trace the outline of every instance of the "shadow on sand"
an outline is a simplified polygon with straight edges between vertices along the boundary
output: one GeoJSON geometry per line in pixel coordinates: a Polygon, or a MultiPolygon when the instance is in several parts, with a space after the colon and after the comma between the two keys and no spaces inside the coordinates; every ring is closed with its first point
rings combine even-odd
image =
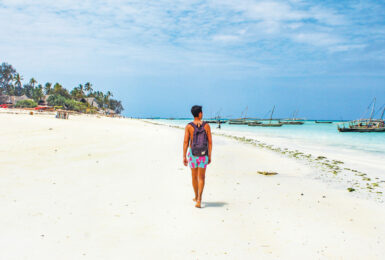
{"type": "Polygon", "coordinates": [[[204,204],[204,207],[222,207],[228,204],[225,202],[204,202],[201,204],[204,204]]]}

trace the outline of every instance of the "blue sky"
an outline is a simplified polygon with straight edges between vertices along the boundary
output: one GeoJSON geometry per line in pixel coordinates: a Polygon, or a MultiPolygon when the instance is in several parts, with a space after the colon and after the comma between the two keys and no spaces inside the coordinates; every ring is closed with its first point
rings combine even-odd
{"type": "Polygon", "coordinates": [[[260,1],[246,0],[180,1],[176,0],[140,1],[108,0],[81,1],[21,0],[0,0],[0,22],[2,30],[0,38],[0,60],[13,64],[27,79],[33,76],[40,82],[59,81],[68,89],[89,80],[99,90],[112,90],[116,98],[122,100],[128,116],[146,116],[179,117],[188,116],[191,105],[202,104],[207,115],[213,115],[220,110],[223,116],[239,116],[247,105],[251,116],[264,116],[275,103],[277,116],[286,117],[298,108],[300,116],[308,118],[348,119],[359,117],[375,95],[379,106],[385,103],[385,1],[299,1],[260,1]]]}

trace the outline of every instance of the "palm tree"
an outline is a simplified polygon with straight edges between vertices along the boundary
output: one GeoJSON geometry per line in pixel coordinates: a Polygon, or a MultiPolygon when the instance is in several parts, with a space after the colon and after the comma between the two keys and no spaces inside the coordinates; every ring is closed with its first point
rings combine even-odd
{"type": "Polygon", "coordinates": [[[64,88],[61,84],[57,83],[55,83],[55,84],[52,90],[51,89],[51,94],[58,95],[60,95],[66,98],[71,98],[71,96],[68,92],[68,90],[64,88]]]}
{"type": "Polygon", "coordinates": [[[92,84],[90,82],[86,82],[88,83],[85,83],[84,87],[85,91],[89,92],[88,93],[88,96],[91,96],[93,91],[92,84]]]}
{"type": "Polygon", "coordinates": [[[34,87],[37,82],[33,77],[32,77],[29,82],[32,87],[34,88],[34,87]]]}
{"type": "Polygon", "coordinates": [[[48,82],[45,84],[44,91],[45,91],[45,95],[49,95],[51,91],[52,85],[52,83],[48,82]]]}
{"type": "Polygon", "coordinates": [[[62,88],[61,84],[57,83],[56,82],[53,88],[54,91],[56,92],[60,91],[63,87],[62,88]]]}
{"type": "Polygon", "coordinates": [[[18,73],[17,73],[14,78],[13,80],[14,80],[16,88],[17,87],[21,87],[21,82],[23,79],[23,77],[18,73]]]}
{"type": "Polygon", "coordinates": [[[107,94],[108,99],[114,95],[109,91],[107,91],[106,96],[107,94]]]}
{"type": "Polygon", "coordinates": [[[81,84],[80,83],[78,87],[80,91],[84,96],[84,86],[81,84]]]}
{"type": "Polygon", "coordinates": [[[113,95],[110,91],[106,91],[108,92],[104,95],[103,100],[103,102],[106,108],[110,108],[110,97],[114,96],[113,95]]]}
{"type": "Polygon", "coordinates": [[[43,87],[40,83],[37,88],[37,97],[39,101],[43,99],[44,95],[43,91],[43,87]]]}
{"type": "Polygon", "coordinates": [[[79,100],[83,98],[83,94],[81,88],[79,87],[75,87],[70,93],[73,99],[79,100]]]}
{"type": "MultiPolygon", "coordinates": [[[[10,96],[16,95],[15,94],[15,88],[13,84],[11,83],[10,83],[5,86],[6,94],[10,96]]],[[[13,76],[12,77],[11,75],[10,80],[13,81],[13,76]]]]}
{"type": "Polygon", "coordinates": [[[40,84],[34,89],[33,90],[33,98],[35,102],[38,102],[44,97],[43,88],[41,84],[40,84]]]}
{"type": "Polygon", "coordinates": [[[100,108],[104,108],[104,94],[102,92],[98,91],[97,91],[93,93],[94,96],[98,105],[100,108]]]}
{"type": "Polygon", "coordinates": [[[107,108],[109,107],[109,95],[107,91],[107,95],[106,93],[103,97],[103,104],[104,106],[102,107],[107,108]]]}
{"type": "Polygon", "coordinates": [[[21,96],[23,94],[22,85],[21,80],[22,82],[23,78],[18,72],[13,79],[15,83],[15,94],[19,96],[21,96]]]}

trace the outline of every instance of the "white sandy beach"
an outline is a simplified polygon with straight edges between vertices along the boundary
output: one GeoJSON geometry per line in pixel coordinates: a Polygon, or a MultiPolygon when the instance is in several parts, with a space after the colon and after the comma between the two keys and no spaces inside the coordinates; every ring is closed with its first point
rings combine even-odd
{"type": "Polygon", "coordinates": [[[184,132],[176,128],[151,124],[137,120],[84,116],[70,116],[69,120],[55,119],[53,115],[7,114],[0,112],[0,178],[0,241],[1,245],[0,259],[232,259],[385,259],[385,207],[383,203],[357,197],[347,191],[313,178],[315,169],[297,160],[222,136],[213,136],[213,161],[207,170],[205,191],[203,195],[204,209],[194,208],[190,170],[182,165],[182,141],[184,132]],[[255,173],[260,170],[277,171],[279,175],[265,176],[255,173]]]}

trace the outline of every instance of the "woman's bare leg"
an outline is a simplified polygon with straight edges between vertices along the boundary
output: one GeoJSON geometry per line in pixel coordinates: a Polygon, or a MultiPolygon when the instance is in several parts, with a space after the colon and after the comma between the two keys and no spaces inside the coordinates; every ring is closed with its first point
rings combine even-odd
{"type": "Polygon", "coordinates": [[[191,168],[192,176],[192,183],[195,195],[195,199],[194,197],[193,201],[196,201],[198,197],[198,168],[191,168]]]}
{"type": "Polygon", "coordinates": [[[205,183],[205,174],[206,168],[198,168],[198,195],[197,200],[196,207],[200,208],[201,207],[201,203],[203,191],[205,183]]]}

